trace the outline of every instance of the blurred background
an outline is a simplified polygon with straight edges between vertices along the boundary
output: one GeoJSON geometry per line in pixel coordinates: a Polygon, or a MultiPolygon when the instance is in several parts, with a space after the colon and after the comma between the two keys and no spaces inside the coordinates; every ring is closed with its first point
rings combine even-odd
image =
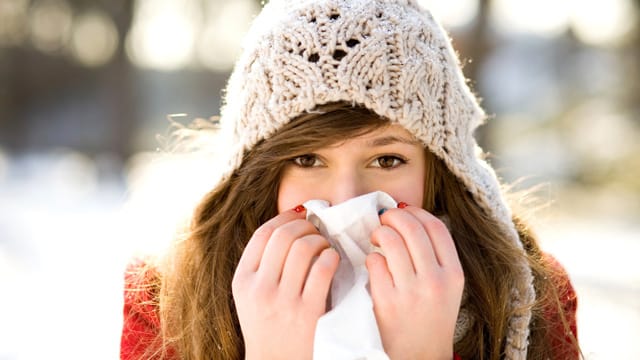
{"type": "MultiPolygon", "coordinates": [[[[170,234],[168,213],[177,209],[186,194],[184,174],[153,159],[168,137],[171,118],[183,124],[218,114],[223,87],[240,49],[241,38],[263,4],[255,0],[0,0],[0,359],[117,359],[121,321],[122,272],[127,260],[137,249],[161,245],[170,234]],[[127,205],[137,193],[139,205],[134,212],[127,205]],[[147,185],[159,180],[165,183],[164,188],[147,185]]],[[[516,189],[535,188],[536,212],[531,216],[545,249],[555,255],[569,271],[579,295],[579,336],[587,359],[640,358],[640,266],[637,260],[640,243],[640,0],[421,0],[449,30],[472,85],[492,118],[477,134],[500,175],[516,189]]]]}

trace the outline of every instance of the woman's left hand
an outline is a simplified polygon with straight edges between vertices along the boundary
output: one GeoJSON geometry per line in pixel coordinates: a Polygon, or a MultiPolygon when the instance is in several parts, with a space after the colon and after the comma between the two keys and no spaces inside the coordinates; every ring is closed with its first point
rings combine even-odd
{"type": "Polygon", "coordinates": [[[464,285],[464,273],[453,240],[445,224],[433,215],[418,207],[408,206],[401,208],[387,210],[380,218],[381,226],[372,232],[372,244],[380,247],[385,255],[373,253],[367,257],[367,265],[370,275],[370,284],[376,318],[380,331],[384,348],[391,359],[451,359],[453,352],[453,337],[464,285]]]}

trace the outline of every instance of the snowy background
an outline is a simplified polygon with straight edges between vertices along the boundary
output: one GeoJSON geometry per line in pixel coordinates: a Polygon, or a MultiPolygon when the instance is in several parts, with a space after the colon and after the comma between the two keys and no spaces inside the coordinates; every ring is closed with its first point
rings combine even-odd
{"type": "MultiPolygon", "coordinates": [[[[174,118],[183,123],[219,114],[220,95],[243,34],[261,1],[232,0],[0,0],[0,360],[45,359],[114,359],[118,357],[122,304],[122,271],[134,252],[163,246],[170,237],[171,225],[207,178],[201,170],[196,177],[172,164],[152,161],[169,129],[168,114],[188,113],[174,118]]],[[[578,325],[580,341],[587,359],[640,359],[640,170],[640,0],[449,0],[423,0],[450,31],[465,68],[492,119],[477,135],[502,177],[520,189],[534,187],[539,208],[531,218],[546,250],[556,256],[567,269],[579,295],[578,325]]]]}

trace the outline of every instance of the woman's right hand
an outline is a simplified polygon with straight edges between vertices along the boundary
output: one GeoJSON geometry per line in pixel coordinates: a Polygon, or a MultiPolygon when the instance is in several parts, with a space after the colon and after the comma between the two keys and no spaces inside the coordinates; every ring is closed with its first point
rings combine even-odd
{"type": "Polygon", "coordinates": [[[315,328],[318,318],[326,312],[326,301],[331,282],[339,263],[339,255],[313,225],[305,219],[305,212],[302,206],[277,215],[256,230],[247,245],[238,264],[232,283],[232,291],[245,344],[245,359],[312,359],[315,328]]]}

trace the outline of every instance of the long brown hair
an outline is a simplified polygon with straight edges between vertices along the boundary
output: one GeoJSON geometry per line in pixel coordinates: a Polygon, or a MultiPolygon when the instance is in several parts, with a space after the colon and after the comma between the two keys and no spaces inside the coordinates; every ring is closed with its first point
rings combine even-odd
{"type": "MultiPolygon", "coordinates": [[[[285,164],[294,157],[389,125],[388,121],[363,108],[337,103],[320,107],[318,112],[307,113],[292,121],[267,140],[261,142],[245,155],[242,165],[224,182],[205,196],[195,211],[187,234],[176,242],[173,251],[160,268],[158,301],[162,328],[158,338],[159,347],[149,351],[158,352],[177,352],[182,359],[240,359],[244,357],[244,345],[231,292],[232,277],[245,245],[257,227],[277,214],[276,204],[280,175],[285,164]]],[[[463,339],[456,344],[455,351],[464,358],[499,359],[504,345],[510,310],[507,305],[515,278],[514,261],[523,255],[500,229],[496,220],[482,210],[465,188],[437,157],[427,152],[427,167],[424,208],[437,215],[447,216],[463,267],[468,298],[467,306],[477,318],[474,325],[463,339]]],[[[515,219],[533,271],[538,302],[560,307],[550,268],[545,262],[535,239],[524,223],[515,219]]],[[[542,359],[550,356],[549,323],[540,304],[533,307],[533,318],[529,343],[528,359],[542,359]]],[[[560,308],[561,319],[566,329],[567,323],[560,308]]],[[[577,352],[577,343],[573,340],[573,346],[577,352]]]]}

